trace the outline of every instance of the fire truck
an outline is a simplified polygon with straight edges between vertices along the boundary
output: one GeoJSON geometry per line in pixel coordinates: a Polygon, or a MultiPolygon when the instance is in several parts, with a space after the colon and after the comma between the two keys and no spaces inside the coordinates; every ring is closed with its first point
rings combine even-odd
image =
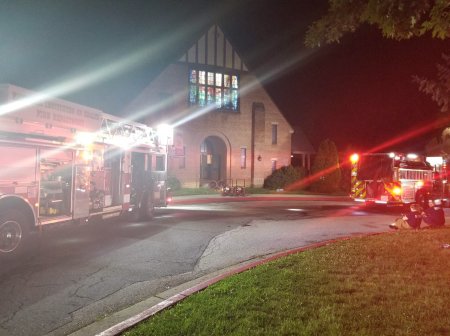
{"type": "Polygon", "coordinates": [[[400,206],[411,203],[418,203],[425,207],[427,206],[427,201],[431,199],[440,199],[446,204],[448,204],[448,197],[447,170],[445,161],[441,158],[439,166],[430,164],[430,160],[422,156],[414,154],[390,153],[369,153],[361,154],[355,153],[350,156],[351,172],[351,196],[355,201],[364,202],[367,204],[384,204],[390,206],[400,206]]]}
{"type": "Polygon", "coordinates": [[[69,222],[84,222],[94,217],[105,219],[131,213],[132,217],[151,218],[155,208],[167,206],[167,148],[157,130],[136,122],[124,120],[95,109],[59,99],[47,97],[16,86],[0,84],[0,256],[13,255],[26,248],[33,232],[52,224],[69,222]]]}

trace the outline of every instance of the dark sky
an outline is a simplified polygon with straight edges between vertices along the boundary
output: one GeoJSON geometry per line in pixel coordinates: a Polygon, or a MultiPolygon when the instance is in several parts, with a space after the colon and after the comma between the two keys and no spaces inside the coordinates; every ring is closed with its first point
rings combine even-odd
{"type": "MultiPolygon", "coordinates": [[[[329,138],[335,141],[341,151],[353,148],[368,149],[433,120],[439,116],[437,106],[424,94],[420,93],[410,77],[415,74],[432,78],[436,73],[436,63],[441,61],[441,52],[450,53],[449,41],[434,40],[429,37],[399,42],[383,39],[375,28],[366,27],[354,34],[346,36],[340,44],[325,46],[312,52],[303,46],[305,30],[311,22],[326,12],[327,0],[271,0],[185,1],[181,0],[73,1],[40,0],[34,1],[0,0],[0,82],[13,84],[34,90],[41,90],[88,77],[76,91],[64,94],[62,98],[101,109],[108,113],[117,114],[169,63],[176,60],[197,38],[200,32],[214,22],[219,22],[226,35],[240,53],[248,67],[263,79],[269,71],[274,74],[263,84],[292,125],[300,125],[316,148],[321,139],[329,138]]],[[[423,137],[399,144],[395,148],[421,149],[431,133],[423,137]]]]}

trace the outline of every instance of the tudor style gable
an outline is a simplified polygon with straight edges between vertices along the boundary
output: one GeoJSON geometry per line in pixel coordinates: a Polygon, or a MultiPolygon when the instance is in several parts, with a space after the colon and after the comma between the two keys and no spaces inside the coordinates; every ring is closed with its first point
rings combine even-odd
{"type": "Polygon", "coordinates": [[[290,164],[291,156],[291,140],[292,128],[256,77],[247,68],[239,54],[231,44],[218,25],[213,25],[174,62],[167,66],[139,95],[130,105],[126,112],[131,113],[142,111],[147,123],[154,125],[164,123],[174,127],[174,136],[168,161],[169,174],[179,180],[183,187],[196,187],[212,183],[242,183],[246,185],[262,186],[264,180],[273,170],[290,164]]]}
{"type": "Polygon", "coordinates": [[[199,39],[179,60],[179,62],[186,62],[192,64],[196,64],[228,69],[238,71],[243,71],[247,72],[248,70],[241,58],[228,40],[219,26],[215,24],[204,34],[199,39]]]}
{"type": "Polygon", "coordinates": [[[213,25],[210,29],[197,40],[195,44],[188,49],[179,60],[179,62],[188,64],[189,72],[189,94],[188,101],[189,105],[202,107],[207,106],[214,109],[226,111],[239,112],[240,108],[240,88],[241,74],[248,71],[237,52],[232,46],[218,25],[213,25]]]}

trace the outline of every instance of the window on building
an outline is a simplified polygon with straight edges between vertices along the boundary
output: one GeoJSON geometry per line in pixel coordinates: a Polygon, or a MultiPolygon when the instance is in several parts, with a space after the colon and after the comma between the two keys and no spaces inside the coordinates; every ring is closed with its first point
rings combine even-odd
{"type": "Polygon", "coordinates": [[[186,147],[184,145],[183,147],[183,151],[182,156],[179,156],[178,159],[178,165],[179,169],[184,169],[185,167],[185,160],[186,156],[185,155],[186,151],[186,147]]]}
{"type": "Polygon", "coordinates": [[[155,169],[157,171],[165,171],[165,157],[161,155],[157,155],[159,156],[156,156],[155,169]]]}
{"type": "Polygon", "coordinates": [[[178,160],[178,168],[181,169],[185,169],[185,157],[183,156],[184,157],[179,157],[178,160]]]}
{"type": "Polygon", "coordinates": [[[244,147],[241,148],[240,159],[240,165],[241,169],[245,169],[246,167],[246,148],[244,147]]]}
{"type": "Polygon", "coordinates": [[[271,162],[271,168],[272,174],[277,168],[277,161],[276,159],[272,159],[271,162]]]}
{"type": "Polygon", "coordinates": [[[272,144],[277,144],[277,133],[278,125],[276,124],[272,124],[272,144]]]}
{"type": "Polygon", "coordinates": [[[240,79],[238,75],[226,73],[207,71],[192,69],[189,72],[189,95],[188,100],[191,105],[198,105],[200,106],[213,105],[220,110],[239,111],[239,97],[240,79]]]}

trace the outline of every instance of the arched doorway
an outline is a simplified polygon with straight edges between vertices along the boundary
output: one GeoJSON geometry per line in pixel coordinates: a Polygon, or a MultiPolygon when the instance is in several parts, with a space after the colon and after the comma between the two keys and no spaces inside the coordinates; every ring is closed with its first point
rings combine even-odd
{"type": "Polygon", "coordinates": [[[200,185],[208,184],[212,187],[219,186],[226,182],[227,176],[226,177],[227,157],[227,148],[225,142],[220,138],[216,136],[209,136],[201,143],[200,154],[200,185]]]}

